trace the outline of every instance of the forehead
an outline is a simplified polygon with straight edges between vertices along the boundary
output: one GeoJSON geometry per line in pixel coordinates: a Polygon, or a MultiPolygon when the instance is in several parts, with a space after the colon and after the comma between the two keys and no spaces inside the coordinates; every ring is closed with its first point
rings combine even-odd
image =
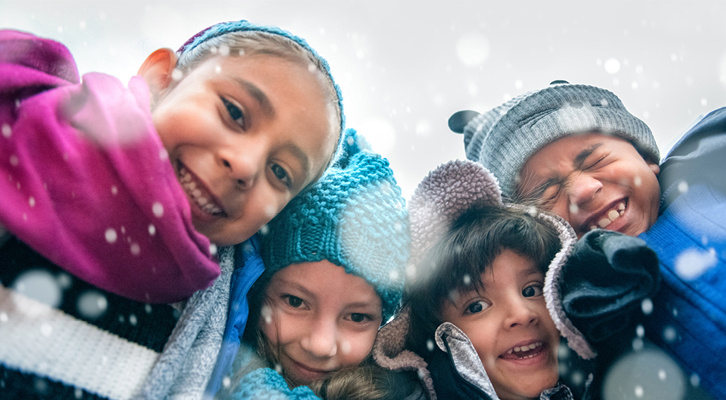
{"type": "Polygon", "coordinates": [[[318,177],[332,156],[339,134],[339,125],[337,121],[336,104],[331,101],[326,84],[326,79],[318,69],[311,69],[300,61],[293,61],[286,57],[256,53],[251,55],[237,56],[218,56],[210,57],[203,61],[192,73],[213,84],[237,86],[245,92],[269,114],[274,114],[276,126],[287,139],[296,143],[312,160],[311,176],[318,177]]]}
{"type": "Polygon", "coordinates": [[[523,172],[534,174],[551,169],[561,167],[571,167],[573,162],[589,154],[593,151],[599,148],[609,150],[617,150],[619,156],[626,157],[634,156],[640,158],[642,158],[630,142],[616,136],[590,132],[569,135],[548,144],[536,151],[526,162],[522,168],[523,172]]]}
{"type": "Polygon", "coordinates": [[[342,301],[357,301],[376,302],[380,305],[380,299],[372,286],[364,279],[356,275],[346,273],[344,268],[324,260],[322,261],[294,264],[280,270],[273,275],[270,286],[282,286],[295,287],[306,291],[310,294],[319,298],[336,299],[342,301]]]}

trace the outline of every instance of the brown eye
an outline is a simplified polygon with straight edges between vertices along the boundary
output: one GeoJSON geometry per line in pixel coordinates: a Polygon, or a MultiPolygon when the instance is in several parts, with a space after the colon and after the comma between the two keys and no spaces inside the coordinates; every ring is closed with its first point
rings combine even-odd
{"type": "Polygon", "coordinates": [[[540,296],[543,294],[543,290],[540,284],[537,285],[533,285],[525,287],[522,292],[523,297],[527,298],[528,297],[533,297],[540,296]]]}
{"type": "Polygon", "coordinates": [[[287,295],[286,298],[287,302],[291,307],[298,308],[302,305],[303,301],[301,298],[295,296],[289,295],[287,295]]]}
{"type": "Polygon", "coordinates": [[[467,306],[466,311],[467,314],[475,314],[479,313],[483,311],[490,306],[490,305],[483,301],[477,301],[467,306]]]}

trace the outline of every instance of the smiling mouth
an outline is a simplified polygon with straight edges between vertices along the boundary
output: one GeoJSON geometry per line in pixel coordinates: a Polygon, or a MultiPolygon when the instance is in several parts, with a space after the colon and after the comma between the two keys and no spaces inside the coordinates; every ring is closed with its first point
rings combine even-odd
{"type": "Polygon", "coordinates": [[[506,352],[500,356],[500,358],[507,359],[516,359],[516,360],[532,358],[542,353],[545,349],[544,342],[539,341],[523,346],[516,346],[510,349],[506,352]]]}
{"type": "Polygon", "coordinates": [[[292,362],[300,374],[303,375],[302,378],[305,379],[315,380],[320,379],[334,372],[330,370],[325,370],[312,368],[291,359],[292,362]]]}
{"type": "Polygon", "coordinates": [[[191,201],[191,203],[195,205],[204,212],[212,216],[224,216],[225,214],[220,205],[216,203],[212,194],[208,191],[203,183],[180,162],[177,172],[179,182],[191,201]]]}
{"type": "Polygon", "coordinates": [[[599,217],[592,218],[589,222],[589,229],[585,229],[585,231],[593,230],[597,228],[605,229],[612,223],[619,218],[624,214],[627,207],[627,199],[619,202],[612,208],[606,212],[602,213],[599,217]]]}

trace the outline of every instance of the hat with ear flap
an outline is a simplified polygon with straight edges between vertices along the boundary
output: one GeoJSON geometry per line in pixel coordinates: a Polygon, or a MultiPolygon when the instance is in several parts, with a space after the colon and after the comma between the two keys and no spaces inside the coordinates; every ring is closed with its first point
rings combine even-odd
{"type": "Polygon", "coordinates": [[[343,152],[335,164],[307,191],[297,196],[270,222],[262,244],[262,255],[268,276],[289,265],[321,261],[325,260],[344,268],[346,272],[364,278],[375,290],[382,300],[383,323],[387,321],[399,306],[404,282],[404,269],[409,256],[410,239],[408,213],[399,188],[386,159],[370,151],[362,137],[349,128],[343,142],[343,152]]]}
{"type": "Polygon", "coordinates": [[[628,111],[617,96],[610,91],[589,85],[572,84],[559,80],[542,89],[523,94],[481,114],[474,111],[458,111],[449,120],[449,126],[452,131],[463,134],[467,159],[479,162],[499,178],[503,195],[513,199],[519,178],[519,173],[528,159],[544,146],[570,134],[597,132],[614,135],[631,142],[648,161],[658,163],[659,153],[654,136],[647,125],[628,111]]]}
{"type": "Polygon", "coordinates": [[[568,339],[569,346],[584,358],[593,358],[595,354],[583,335],[564,314],[560,297],[561,271],[572,251],[577,240],[575,233],[569,224],[559,216],[529,206],[503,203],[497,180],[482,164],[467,160],[454,160],[440,166],[428,174],[421,182],[412,196],[409,207],[411,230],[411,256],[407,271],[407,284],[416,284],[417,278],[429,276],[430,272],[418,269],[430,267],[425,261],[430,249],[447,234],[453,223],[465,212],[474,206],[498,206],[505,207],[529,214],[541,222],[553,227],[557,233],[561,247],[549,265],[545,279],[544,293],[548,308],[555,324],[562,335],[568,339]]]}

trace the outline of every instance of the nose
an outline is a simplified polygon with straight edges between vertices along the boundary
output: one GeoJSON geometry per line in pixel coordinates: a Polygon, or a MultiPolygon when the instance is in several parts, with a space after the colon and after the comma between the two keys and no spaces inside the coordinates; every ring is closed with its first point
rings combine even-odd
{"type": "Polygon", "coordinates": [[[338,349],[337,340],[338,334],[336,324],[332,321],[317,321],[311,325],[308,334],[301,339],[301,347],[312,356],[316,358],[329,358],[336,355],[338,349]]]}
{"type": "Polygon", "coordinates": [[[234,180],[235,185],[243,189],[247,189],[253,186],[266,166],[264,144],[249,140],[246,140],[244,144],[236,142],[227,144],[226,146],[218,151],[217,157],[219,162],[228,173],[229,177],[234,180]]]}
{"type": "Polygon", "coordinates": [[[567,186],[567,193],[570,203],[579,206],[581,206],[594,199],[597,194],[602,190],[602,182],[586,173],[576,173],[578,174],[570,178],[570,181],[567,186]]]}
{"type": "Polygon", "coordinates": [[[509,300],[507,312],[505,319],[505,326],[508,328],[513,328],[517,326],[527,326],[534,324],[538,321],[538,316],[529,301],[521,297],[510,301],[509,300]]]}

